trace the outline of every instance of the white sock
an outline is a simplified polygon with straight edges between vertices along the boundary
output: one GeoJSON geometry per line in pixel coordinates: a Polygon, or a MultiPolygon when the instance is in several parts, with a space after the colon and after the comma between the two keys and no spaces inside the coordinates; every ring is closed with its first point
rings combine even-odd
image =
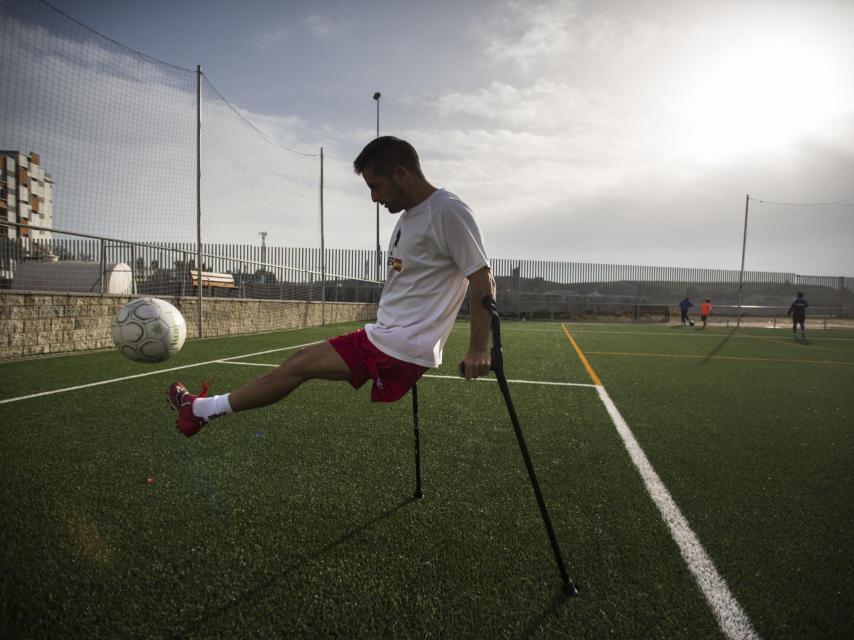
{"type": "Polygon", "coordinates": [[[228,400],[229,394],[225,394],[207,398],[197,398],[192,405],[193,414],[197,417],[203,418],[206,421],[226,415],[231,415],[233,411],[228,400]]]}

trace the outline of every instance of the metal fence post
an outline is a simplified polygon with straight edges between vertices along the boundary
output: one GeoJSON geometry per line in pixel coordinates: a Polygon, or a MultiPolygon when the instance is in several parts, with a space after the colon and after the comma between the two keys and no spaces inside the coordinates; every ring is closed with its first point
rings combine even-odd
{"type": "Polygon", "coordinates": [[[325,325],[326,295],[326,260],[325,249],[324,226],[324,155],[322,146],[320,149],[320,223],[321,239],[320,254],[321,262],[320,266],[321,270],[321,325],[325,325]]]}
{"type": "Polygon", "coordinates": [[[106,259],[106,253],[105,240],[101,238],[100,243],[100,293],[104,295],[105,289],[106,259]]]}
{"type": "Polygon", "coordinates": [[[179,272],[180,282],[180,297],[185,297],[186,280],[188,276],[191,277],[189,266],[188,257],[187,253],[183,252],[182,268],[179,272]]]}
{"type": "Polygon", "coordinates": [[[138,291],[136,273],[136,245],[132,244],[130,246],[131,252],[130,256],[131,268],[131,278],[132,276],[131,291],[132,295],[135,295],[138,291]]]}
{"type": "Polygon", "coordinates": [[[203,319],[202,312],[203,298],[202,275],[201,219],[201,93],[202,89],[201,86],[202,74],[201,65],[197,65],[197,124],[196,129],[197,137],[197,169],[196,173],[197,199],[197,268],[199,285],[198,290],[198,333],[197,337],[203,337],[203,319]]]}

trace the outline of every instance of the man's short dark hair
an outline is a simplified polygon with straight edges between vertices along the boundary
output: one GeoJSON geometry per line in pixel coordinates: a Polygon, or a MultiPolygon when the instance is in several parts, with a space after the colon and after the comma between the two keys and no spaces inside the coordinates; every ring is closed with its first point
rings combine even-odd
{"type": "Polygon", "coordinates": [[[354,172],[361,175],[366,168],[381,176],[387,177],[391,175],[394,169],[398,167],[403,167],[419,177],[424,177],[420,165],[418,154],[412,145],[406,141],[392,136],[383,136],[374,139],[365,146],[354,162],[354,172]]]}

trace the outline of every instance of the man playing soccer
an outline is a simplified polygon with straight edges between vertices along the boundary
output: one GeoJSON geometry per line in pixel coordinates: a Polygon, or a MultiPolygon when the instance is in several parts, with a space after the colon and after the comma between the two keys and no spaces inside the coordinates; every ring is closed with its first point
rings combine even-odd
{"type": "Polygon", "coordinates": [[[679,304],[681,315],[681,322],[682,326],[688,325],[692,327],[694,323],[689,318],[688,313],[690,308],[694,306],[690,300],[690,296],[686,296],[679,304]]]}
{"type": "MultiPolygon", "coordinates": [[[[472,300],[480,300],[487,295],[495,296],[495,286],[480,232],[469,207],[452,193],[432,186],[424,177],[416,150],[407,142],[388,135],[371,141],[354,161],[354,171],[364,179],[374,201],[384,205],[390,213],[400,215],[391,237],[386,281],[380,298],[376,321],[358,331],[301,349],[274,369],[228,394],[207,397],[206,383],[198,396],[191,395],[180,381],[172,384],[167,391],[168,404],[177,412],[177,427],[185,436],[192,436],[213,418],[270,405],[286,397],[302,383],[312,379],[347,380],[355,389],[372,379],[371,400],[377,402],[393,402],[404,396],[428,369],[441,365],[443,349],[469,285],[472,300]]],[[[470,344],[460,366],[465,378],[476,378],[489,373],[491,361],[489,349],[490,313],[479,304],[470,304],[470,344]]]]}
{"type": "Polygon", "coordinates": [[[805,326],[806,310],[809,305],[802,292],[798,292],[795,299],[791,304],[787,314],[792,316],[793,321],[792,330],[793,337],[797,338],[797,325],[800,324],[801,330],[801,337],[805,339],[805,326]]]}

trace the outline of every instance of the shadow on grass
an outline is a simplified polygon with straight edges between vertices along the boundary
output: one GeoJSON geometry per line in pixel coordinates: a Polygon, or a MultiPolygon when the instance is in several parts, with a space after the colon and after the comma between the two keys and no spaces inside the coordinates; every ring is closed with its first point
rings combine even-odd
{"type": "Polygon", "coordinates": [[[724,346],[730,339],[737,330],[737,328],[732,328],[724,337],[703,359],[698,362],[698,366],[702,366],[707,365],[710,361],[724,346]]]}
{"type": "MultiPolygon", "coordinates": [[[[579,596],[572,596],[565,593],[563,589],[558,589],[544,609],[532,619],[522,631],[519,636],[520,640],[531,638],[537,634],[544,631],[544,627],[548,620],[555,615],[562,606],[568,601],[575,600],[579,597],[583,597],[583,594],[579,596]]],[[[580,587],[579,592],[581,593],[580,587]]]]}
{"type": "Polygon", "coordinates": [[[417,497],[409,497],[366,522],[353,528],[311,553],[292,563],[249,590],[204,615],[186,624],[180,631],[175,633],[172,637],[186,637],[199,631],[201,627],[245,602],[250,602],[267,593],[272,586],[278,583],[281,578],[297,570],[303,565],[324,555],[336,547],[349,541],[359,534],[385,519],[389,518],[406,506],[417,501],[417,497]]]}

